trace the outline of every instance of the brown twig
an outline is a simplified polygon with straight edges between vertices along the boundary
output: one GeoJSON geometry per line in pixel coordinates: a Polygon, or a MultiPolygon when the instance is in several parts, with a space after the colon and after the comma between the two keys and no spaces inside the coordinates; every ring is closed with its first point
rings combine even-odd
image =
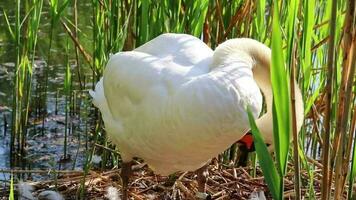
{"type": "Polygon", "coordinates": [[[80,51],[89,65],[94,72],[96,70],[93,70],[92,61],[92,57],[86,52],[84,48],[77,39],[75,35],[73,34],[71,30],[63,20],[61,18],[61,22],[64,28],[76,46],[80,51]]]}

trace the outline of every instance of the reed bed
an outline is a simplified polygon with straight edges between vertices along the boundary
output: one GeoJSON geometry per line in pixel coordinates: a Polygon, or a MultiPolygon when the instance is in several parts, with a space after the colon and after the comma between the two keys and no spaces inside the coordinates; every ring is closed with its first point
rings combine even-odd
{"type": "MultiPolygon", "coordinates": [[[[256,39],[271,47],[273,68],[271,76],[274,96],[274,130],[275,153],[273,157],[266,153],[264,143],[260,141],[256,146],[257,154],[251,154],[250,168],[236,168],[238,154],[236,145],[221,153],[216,164],[210,165],[209,191],[218,198],[247,198],[254,188],[243,185],[251,185],[266,192],[266,197],[301,199],[305,197],[312,199],[351,199],[355,197],[356,157],[355,153],[356,115],[356,4],[354,0],[298,0],[294,1],[238,0],[180,0],[176,1],[164,0],[157,1],[143,0],[93,0],[86,3],[77,1],[39,0],[7,2],[12,4],[11,8],[1,10],[5,35],[0,41],[9,42],[9,59],[1,57],[0,67],[5,67],[6,72],[0,74],[0,80],[12,73],[8,100],[0,103],[0,115],[5,139],[9,138],[10,169],[32,170],[28,157],[31,140],[40,140],[51,133],[51,117],[65,117],[58,124],[64,125],[59,131],[63,140],[62,148],[49,169],[60,170],[67,164],[67,169],[84,168],[80,174],[54,175],[54,179],[33,184],[40,190],[47,189],[47,183],[68,197],[75,194],[77,198],[83,199],[104,193],[107,186],[114,185],[119,188],[116,168],[121,162],[119,154],[107,139],[99,111],[92,106],[87,93],[101,77],[110,54],[133,49],[164,32],[188,33],[200,38],[208,45],[213,48],[227,39],[239,37],[248,37],[256,39]],[[296,132],[294,93],[295,89],[294,76],[300,86],[304,102],[304,124],[300,133],[296,132]],[[53,71],[61,71],[59,77],[53,77],[53,71]],[[96,180],[94,186],[87,183],[96,180]],[[68,183],[74,183],[74,187],[69,187],[68,183]],[[100,157],[99,165],[95,160],[100,157]],[[70,150],[74,144],[76,150],[70,150]],[[260,179],[263,173],[265,180],[260,179]]],[[[163,195],[170,199],[176,195],[186,198],[196,190],[193,174],[187,173],[173,185],[166,187],[167,178],[153,175],[147,168],[141,168],[135,175],[135,181],[131,187],[132,197],[145,199],[148,191],[157,197],[163,195]]],[[[16,195],[14,186],[19,180],[29,178],[28,173],[17,173],[13,172],[6,175],[0,194],[14,199],[16,195]]],[[[251,119],[254,137],[258,140],[259,132],[251,119]]]]}

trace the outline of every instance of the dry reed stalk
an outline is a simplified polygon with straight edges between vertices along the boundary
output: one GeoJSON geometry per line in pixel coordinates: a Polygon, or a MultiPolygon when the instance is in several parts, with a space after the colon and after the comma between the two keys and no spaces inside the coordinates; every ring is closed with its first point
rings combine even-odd
{"type": "Polygon", "coordinates": [[[327,64],[328,68],[327,73],[326,96],[326,106],[327,104],[325,115],[324,127],[325,131],[323,137],[323,174],[322,197],[323,200],[328,200],[331,186],[332,172],[330,174],[330,160],[329,156],[330,146],[331,124],[331,108],[332,104],[333,86],[334,67],[335,61],[334,63],[335,57],[335,38],[336,22],[337,0],[332,0],[332,11],[330,25],[330,36],[328,54],[328,59],[327,64]]]}

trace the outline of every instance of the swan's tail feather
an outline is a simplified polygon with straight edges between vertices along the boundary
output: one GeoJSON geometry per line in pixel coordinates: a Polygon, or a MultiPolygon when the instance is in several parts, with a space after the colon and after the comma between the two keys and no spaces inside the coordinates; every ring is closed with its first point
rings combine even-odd
{"type": "Polygon", "coordinates": [[[105,129],[108,133],[109,132],[108,136],[110,140],[118,141],[119,140],[115,137],[118,137],[118,133],[122,133],[123,129],[122,125],[119,119],[114,120],[113,116],[109,108],[109,107],[104,91],[103,79],[102,77],[98,83],[97,83],[95,87],[95,91],[89,91],[89,95],[90,94],[92,98],[92,102],[100,111],[102,115],[103,119],[105,123],[105,129]]]}
{"type": "Polygon", "coordinates": [[[98,83],[97,83],[95,87],[95,91],[90,90],[89,93],[91,95],[93,104],[98,108],[99,108],[102,114],[105,115],[111,114],[105,97],[103,83],[103,79],[102,77],[98,83]]]}

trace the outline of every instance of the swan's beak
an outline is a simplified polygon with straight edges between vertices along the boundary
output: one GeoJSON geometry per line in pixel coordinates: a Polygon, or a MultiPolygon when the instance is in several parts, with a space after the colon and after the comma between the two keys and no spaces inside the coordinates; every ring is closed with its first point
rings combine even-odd
{"type": "Polygon", "coordinates": [[[249,132],[245,134],[237,143],[239,147],[240,150],[249,152],[253,152],[255,150],[254,146],[254,142],[253,137],[251,132],[249,132]]]}
{"type": "MultiPolygon", "coordinates": [[[[251,132],[246,133],[238,142],[237,140],[237,144],[239,147],[240,151],[253,152],[255,151],[254,141],[253,136],[251,132]]],[[[266,146],[268,147],[272,144],[266,143],[266,146]]]]}
{"type": "MultiPolygon", "coordinates": [[[[242,167],[247,166],[248,157],[248,153],[256,151],[255,150],[254,141],[253,136],[251,132],[247,132],[238,142],[237,140],[237,144],[239,148],[239,154],[237,158],[237,165],[242,167]]],[[[267,147],[271,145],[270,144],[266,143],[267,147]]]]}

